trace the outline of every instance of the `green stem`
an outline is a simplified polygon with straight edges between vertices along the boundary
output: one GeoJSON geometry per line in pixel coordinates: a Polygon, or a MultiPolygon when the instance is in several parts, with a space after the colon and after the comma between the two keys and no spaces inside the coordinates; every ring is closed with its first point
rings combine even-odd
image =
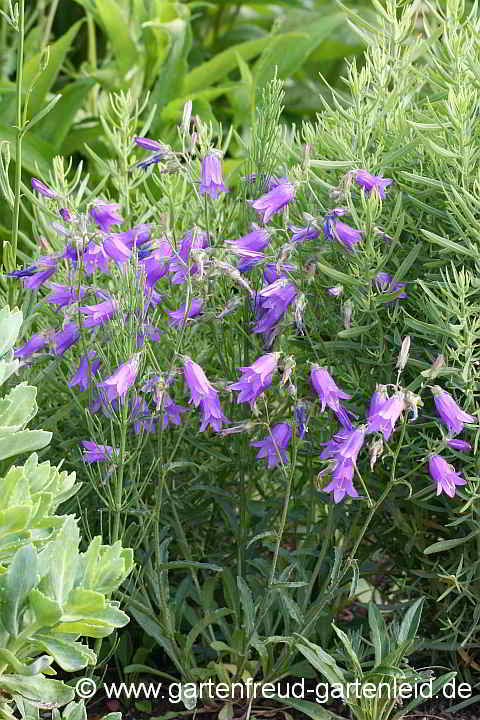
{"type": "MultiPolygon", "coordinates": [[[[16,269],[16,262],[18,241],[21,188],[22,148],[23,130],[22,107],[23,65],[24,45],[24,0],[19,0],[18,42],[16,76],[16,145],[15,168],[15,194],[12,224],[12,270],[16,269]]],[[[12,308],[15,304],[17,291],[16,280],[12,278],[12,282],[9,289],[9,303],[12,308]]]]}
{"type": "Polygon", "coordinates": [[[53,0],[50,9],[46,22],[43,35],[41,44],[40,51],[43,51],[48,44],[56,12],[59,4],[59,0],[53,0]]]}

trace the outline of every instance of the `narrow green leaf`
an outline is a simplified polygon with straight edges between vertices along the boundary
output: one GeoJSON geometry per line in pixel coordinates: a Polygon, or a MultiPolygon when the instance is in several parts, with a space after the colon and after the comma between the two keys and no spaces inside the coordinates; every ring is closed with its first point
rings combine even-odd
{"type": "Polygon", "coordinates": [[[424,554],[428,555],[437,553],[452,549],[461,545],[468,542],[479,534],[480,530],[476,530],[471,533],[465,536],[460,538],[456,538],[448,540],[444,540],[436,542],[429,546],[424,550],[424,554]]]}

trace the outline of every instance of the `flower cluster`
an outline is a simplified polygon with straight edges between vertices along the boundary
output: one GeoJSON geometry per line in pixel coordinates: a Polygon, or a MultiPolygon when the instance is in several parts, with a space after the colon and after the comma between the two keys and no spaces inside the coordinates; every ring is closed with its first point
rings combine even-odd
{"type": "MultiPolygon", "coordinates": [[[[295,204],[298,187],[287,177],[269,177],[264,194],[249,204],[261,216],[261,224],[253,224],[246,234],[219,242],[209,231],[192,226],[176,241],[167,231],[154,240],[152,225],[140,224],[125,230],[120,205],[110,202],[97,202],[84,217],[76,214],[59,194],[36,178],[31,182],[34,190],[58,205],[63,224],[57,221],[51,225],[66,240],[63,252],[42,256],[27,268],[9,274],[22,280],[26,290],[50,289],[43,301],[65,316],[61,327],[36,333],[14,352],[23,361],[47,350],[61,356],[82,338],[94,338],[99,349],[113,322],[126,324],[135,318],[137,351],[120,358],[113,372],[106,372],[106,357],[99,351],[84,348],[68,385],[91,394],[90,410],[110,417],[123,407],[135,432],[153,432],[180,425],[187,408],[174,402],[172,386],[176,377],[183,373],[184,387],[190,394],[190,404],[202,411],[200,433],[209,429],[223,436],[252,429],[257,425],[246,419],[234,426],[222,409],[219,392],[199,364],[190,357],[178,354],[169,374],[147,373],[148,380],[137,390],[144,363],[142,349],[147,339],[159,343],[164,333],[176,333],[180,339],[202,318],[208,320],[209,293],[203,292],[204,282],[220,274],[236,282],[236,293],[242,292],[254,318],[249,327],[253,339],[262,334],[265,350],[250,365],[239,367],[240,377],[216,386],[237,393],[236,404],[248,404],[257,415],[256,400],[269,394],[282,353],[270,350],[291,311],[299,335],[305,334],[306,293],[299,293],[294,279],[298,266],[288,260],[309,242],[317,244],[321,236],[349,253],[358,253],[367,232],[341,220],[351,212],[345,207],[334,207],[322,219],[303,213],[305,225],[284,224],[290,236],[280,248],[273,240],[281,232],[268,225],[295,204]],[[112,273],[113,267],[137,278],[141,302],[127,310],[115,292],[115,283],[101,283],[101,277],[112,273]],[[244,277],[260,265],[264,283],[255,285],[244,277]],[[183,303],[173,302],[173,294],[188,285],[183,303]],[[236,267],[222,257],[226,251],[239,260],[236,267]],[[153,324],[160,313],[164,319],[164,328],[153,324]],[[92,275],[91,286],[84,280],[92,275]]],[[[312,406],[322,413],[328,408],[342,425],[319,453],[329,464],[319,475],[332,475],[324,490],[333,494],[334,503],[359,494],[354,485],[357,462],[368,435],[375,436],[371,448],[371,470],[393,435],[401,417],[412,411],[415,420],[421,399],[400,386],[376,386],[363,424],[355,425],[356,415],[344,405],[353,397],[338,386],[327,368],[315,363],[310,369],[310,384],[320,403],[298,401],[296,384],[291,380],[296,358],[288,357],[284,362],[281,384],[295,400],[294,422],[282,421],[272,425],[263,439],[250,442],[269,469],[289,463],[288,448],[294,433],[305,441],[312,406]]],[[[432,388],[436,410],[449,431],[443,446],[459,452],[471,449],[469,443],[455,436],[476,419],[461,409],[447,392],[436,385],[432,388]]],[[[221,153],[209,150],[201,161],[199,192],[217,203],[221,194],[230,193],[224,182],[221,153]]],[[[384,200],[393,180],[361,169],[349,172],[342,181],[345,188],[355,183],[358,191],[384,200]]],[[[439,453],[434,453],[429,456],[429,469],[438,491],[453,497],[456,487],[466,482],[439,453]]],[[[407,298],[406,284],[382,269],[374,275],[370,288],[381,294],[395,294],[386,304],[407,298]]],[[[135,143],[151,154],[136,165],[144,169],[176,155],[159,141],[137,137],[135,143]]],[[[114,461],[119,450],[85,440],[85,462],[114,461]]],[[[234,311],[243,301],[238,293],[217,316],[217,320],[234,311]]],[[[351,326],[353,305],[349,299],[344,303],[344,327],[351,326]]],[[[345,289],[340,285],[327,290],[332,297],[340,297],[345,289]]]]}

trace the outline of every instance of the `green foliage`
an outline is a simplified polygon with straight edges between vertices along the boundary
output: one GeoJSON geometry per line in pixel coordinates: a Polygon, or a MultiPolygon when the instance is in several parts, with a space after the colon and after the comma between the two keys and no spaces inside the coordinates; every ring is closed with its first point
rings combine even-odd
{"type": "MultiPolygon", "coordinates": [[[[407,664],[406,659],[413,651],[421,616],[423,599],[419,599],[411,606],[404,616],[400,625],[394,623],[388,628],[376,604],[369,603],[368,614],[370,638],[364,641],[357,633],[350,636],[333,624],[333,629],[341,645],[336,654],[342,658],[347,670],[339,666],[335,658],[306,638],[297,636],[296,646],[302,654],[330,684],[331,697],[342,697],[354,717],[360,720],[399,720],[424,701],[426,693],[418,692],[417,688],[423,684],[433,697],[455,676],[456,672],[448,672],[434,679],[430,671],[418,671],[407,664]],[[414,695],[413,699],[405,705],[403,700],[414,695]],[[374,650],[374,660],[370,659],[374,650]]],[[[326,718],[339,717],[327,711],[326,718]]]]}

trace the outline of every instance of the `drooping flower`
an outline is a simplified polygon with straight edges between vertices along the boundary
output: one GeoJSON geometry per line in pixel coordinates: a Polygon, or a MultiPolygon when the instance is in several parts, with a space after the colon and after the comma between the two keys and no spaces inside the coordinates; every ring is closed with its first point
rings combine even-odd
{"type": "Polygon", "coordinates": [[[344,289],[342,285],[337,285],[339,286],[332,287],[327,290],[328,294],[333,297],[339,297],[343,294],[344,290],[344,289]]]}
{"type": "Polygon", "coordinates": [[[447,442],[448,447],[455,450],[467,452],[471,450],[472,446],[467,442],[463,440],[459,439],[449,439],[447,442]]]}
{"type": "Polygon", "coordinates": [[[305,403],[299,402],[295,409],[296,417],[296,422],[300,439],[303,439],[308,432],[308,409],[305,403]]]}
{"type": "Polygon", "coordinates": [[[406,408],[405,393],[401,391],[396,393],[377,408],[373,414],[369,414],[368,421],[368,432],[382,432],[385,440],[388,440],[393,432],[396,423],[401,414],[406,408]]]}
{"type": "Polygon", "coordinates": [[[359,186],[363,187],[366,192],[369,193],[373,190],[377,192],[382,200],[385,196],[385,189],[394,182],[392,179],[385,178],[381,175],[376,176],[371,174],[365,169],[361,169],[352,172],[356,182],[359,186]]]}
{"type": "Polygon", "coordinates": [[[119,306],[115,300],[110,299],[96,305],[84,306],[80,306],[79,309],[85,316],[84,323],[85,328],[91,328],[98,325],[102,325],[112,319],[113,316],[118,312],[119,306]]]}
{"type": "Polygon", "coordinates": [[[84,269],[86,274],[89,275],[94,273],[97,268],[106,274],[108,271],[108,266],[109,258],[104,249],[103,244],[99,245],[92,241],[88,245],[84,255],[84,269]]]}
{"type": "Polygon", "coordinates": [[[78,385],[81,391],[85,392],[88,388],[90,384],[90,376],[94,376],[98,371],[101,364],[100,360],[96,359],[96,353],[93,349],[81,357],[79,366],[76,372],[68,383],[69,388],[78,385]]]}
{"type": "Polygon", "coordinates": [[[334,224],[333,231],[334,237],[349,251],[353,251],[356,244],[362,240],[364,235],[364,231],[353,228],[342,222],[338,221],[334,224]]]}
{"type": "Polygon", "coordinates": [[[252,409],[257,399],[272,383],[273,374],[277,368],[280,353],[274,352],[265,355],[257,359],[251,366],[239,367],[243,374],[240,380],[228,386],[227,389],[238,391],[237,403],[249,402],[252,409]]]}
{"type": "Polygon", "coordinates": [[[42,195],[49,198],[55,198],[59,197],[58,193],[49,187],[40,180],[36,178],[32,178],[31,182],[33,190],[37,191],[42,195]]]}
{"type": "Polygon", "coordinates": [[[44,332],[38,332],[31,337],[28,341],[21,346],[15,349],[14,353],[14,357],[23,359],[29,357],[36,352],[44,347],[48,342],[48,338],[44,332]]]}
{"type": "Polygon", "coordinates": [[[292,242],[300,243],[308,240],[312,240],[319,237],[319,230],[312,225],[308,225],[305,227],[300,227],[292,225],[289,225],[289,230],[293,233],[291,238],[292,242]]]}
{"type": "Polygon", "coordinates": [[[289,460],[287,450],[290,441],[292,437],[292,429],[289,423],[279,423],[272,428],[270,433],[263,438],[263,440],[250,442],[251,446],[256,447],[260,449],[256,456],[256,459],[267,458],[267,467],[270,469],[281,463],[287,464],[289,460]]]}
{"type": "Polygon", "coordinates": [[[385,403],[388,399],[388,394],[386,385],[377,384],[376,389],[371,398],[368,413],[368,419],[374,416],[385,403]]]}
{"type": "Polygon", "coordinates": [[[174,256],[169,264],[169,271],[172,275],[171,282],[174,284],[182,284],[186,279],[189,273],[193,276],[200,271],[197,263],[189,264],[189,257],[192,250],[199,249],[204,249],[209,247],[209,238],[207,233],[195,230],[187,232],[182,241],[178,256],[174,256]]]}
{"type": "Polygon", "coordinates": [[[166,275],[169,270],[169,261],[173,254],[173,250],[169,241],[167,240],[162,240],[152,253],[142,259],[139,264],[143,265],[147,280],[147,286],[153,288],[158,280],[165,275],[166,275]]]}
{"type": "Polygon", "coordinates": [[[201,299],[192,298],[190,302],[188,313],[186,313],[186,304],[181,305],[177,310],[168,312],[170,318],[169,323],[173,327],[180,328],[184,323],[186,319],[194,318],[202,313],[203,309],[204,301],[201,299]]]}
{"type": "Polygon", "coordinates": [[[187,411],[186,407],[176,404],[166,391],[164,392],[163,409],[162,429],[166,429],[169,424],[179,426],[181,423],[181,415],[187,411]]]}
{"type": "Polygon", "coordinates": [[[405,292],[406,282],[393,281],[393,276],[386,272],[378,272],[375,278],[375,285],[378,290],[383,293],[388,293],[399,292],[397,299],[403,299],[408,297],[407,293],[405,292]]]}
{"type": "Polygon", "coordinates": [[[56,332],[53,338],[54,352],[55,355],[63,355],[65,351],[71,347],[80,337],[80,332],[76,322],[67,322],[63,329],[56,332]]]}
{"type": "Polygon", "coordinates": [[[260,253],[268,246],[270,239],[270,234],[267,229],[257,227],[255,230],[233,241],[227,241],[227,244],[231,246],[232,252],[242,257],[251,257],[251,253],[260,253]]]}
{"type": "Polygon", "coordinates": [[[137,352],[127,361],[118,367],[114,373],[104,381],[97,386],[100,388],[104,388],[106,392],[106,398],[110,403],[117,398],[124,397],[135,381],[138,373],[140,362],[140,356],[137,352]]]}
{"type": "Polygon", "coordinates": [[[200,188],[200,193],[204,194],[208,194],[215,199],[220,192],[229,192],[228,188],[225,187],[224,182],[221,157],[216,153],[210,153],[205,156],[202,163],[202,174],[200,188]]]}
{"type": "Polygon", "coordinates": [[[257,323],[253,329],[253,333],[263,333],[268,337],[278,324],[297,295],[297,290],[295,284],[287,281],[282,277],[259,292],[257,298],[257,323]]]}
{"type": "Polygon", "coordinates": [[[100,228],[105,232],[109,232],[112,225],[120,224],[124,221],[123,217],[119,215],[118,210],[120,206],[116,203],[109,203],[107,204],[101,204],[91,208],[91,216],[100,228]]]}
{"type": "MultiPolygon", "coordinates": [[[[362,426],[358,428],[345,429],[333,436],[331,440],[325,444],[326,446],[320,455],[321,459],[326,459],[333,458],[335,463],[332,472],[332,480],[323,490],[326,492],[333,492],[334,502],[339,503],[347,495],[354,497],[358,497],[358,493],[353,484],[353,478],[358,455],[363,445],[366,432],[366,427],[362,426]]],[[[319,474],[321,475],[330,471],[328,467],[319,474]]]]}
{"type": "Polygon", "coordinates": [[[282,182],[252,203],[252,207],[259,212],[263,214],[263,223],[267,224],[273,215],[284,209],[295,197],[296,192],[295,187],[291,182],[282,182]]]}
{"type": "Polygon", "coordinates": [[[311,375],[311,382],[314,389],[320,398],[321,404],[321,412],[324,412],[327,405],[336,415],[344,427],[349,428],[353,427],[348,417],[348,411],[341,405],[340,400],[349,400],[352,396],[346,393],[337,386],[329,372],[324,368],[316,364],[312,366],[311,375]]]}
{"type": "Polygon", "coordinates": [[[152,154],[144,160],[136,163],[136,167],[145,168],[152,164],[157,163],[167,158],[171,153],[170,148],[159,141],[144,137],[136,137],[135,140],[136,144],[150,151],[152,154]]]}
{"type": "Polygon", "coordinates": [[[352,228],[337,219],[350,212],[344,208],[335,208],[326,215],[324,219],[324,235],[325,239],[339,241],[349,251],[353,251],[356,244],[361,241],[364,235],[364,231],[352,228]]]}
{"type": "Polygon", "coordinates": [[[7,273],[7,277],[23,278],[24,289],[36,290],[56,272],[59,257],[55,255],[50,256],[41,256],[30,266],[21,270],[17,270],[7,273]]]}
{"type": "Polygon", "coordinates": [[[107,236],[103,242],[103,249],[108,256],[120,265],[124,264],[126,262],[131,258],[132,252],[115,233],[111,235],[107,236]]]}
{"type": "Polygon", "coordinates": [[[455,497],[456,490],[456,486],[461,486],[466,485],[466,480],[458,474],[453,466],[448,463],[444,458],[438,455],[432,455],[429,459],[429,471],[432,478],[437,483],[437,496],[444,492],[451,498],[455,497]]]}
{"type": "Polygon", "coordinates": [[[442,420],[448,428],[450,434],[455,435],[463,431],[465,422],[468,424],[476,422],[476,418],[462,410],[457,404],[454,399],[449,393],[439,386],[433,386],[432,391],[436,408],[439,415],[442,420]]]}
{"type": "Polygon", "coordinates": [[[48,284],[52,291],[45,298],[45,302],[49,304],[57,305],[61,308],[68,306],[76,302],[84,296],[87,290],[85,287],[79,286],[67,286],[53,282],[48,284]]]}
{"type": "Polygon", "coordinates": [[[210,425],[216,432],[220,432],[223,424],[227,424],[231,422],[225,416],[222,411],[218,394],[211,384],[208,380],[202,368],[188,357],[184,358],[184,377],[191,393],[190,403],[193,403],[196,407],[200,406],[203,413],[203,420],[199,431],[202,432],[210,425]]]}
{"type": "Polygon", "coordinates": [[[265,282],[270,285],[281,278],[288,278],[288,272],[297,270],[297,266],[292,264],[284,263],[267,263],[264,269],[264,273],[263,273],[265,282]]]}
{"type": "Polygon", "coordinates": [[[106,445],[100,445],[92,441],[82,441],[82,444],[85,449],[83,457],[86,462],[90,463],[106,461],[112,458],[113,455],[119,455],[119,449],[106,445]]]}

